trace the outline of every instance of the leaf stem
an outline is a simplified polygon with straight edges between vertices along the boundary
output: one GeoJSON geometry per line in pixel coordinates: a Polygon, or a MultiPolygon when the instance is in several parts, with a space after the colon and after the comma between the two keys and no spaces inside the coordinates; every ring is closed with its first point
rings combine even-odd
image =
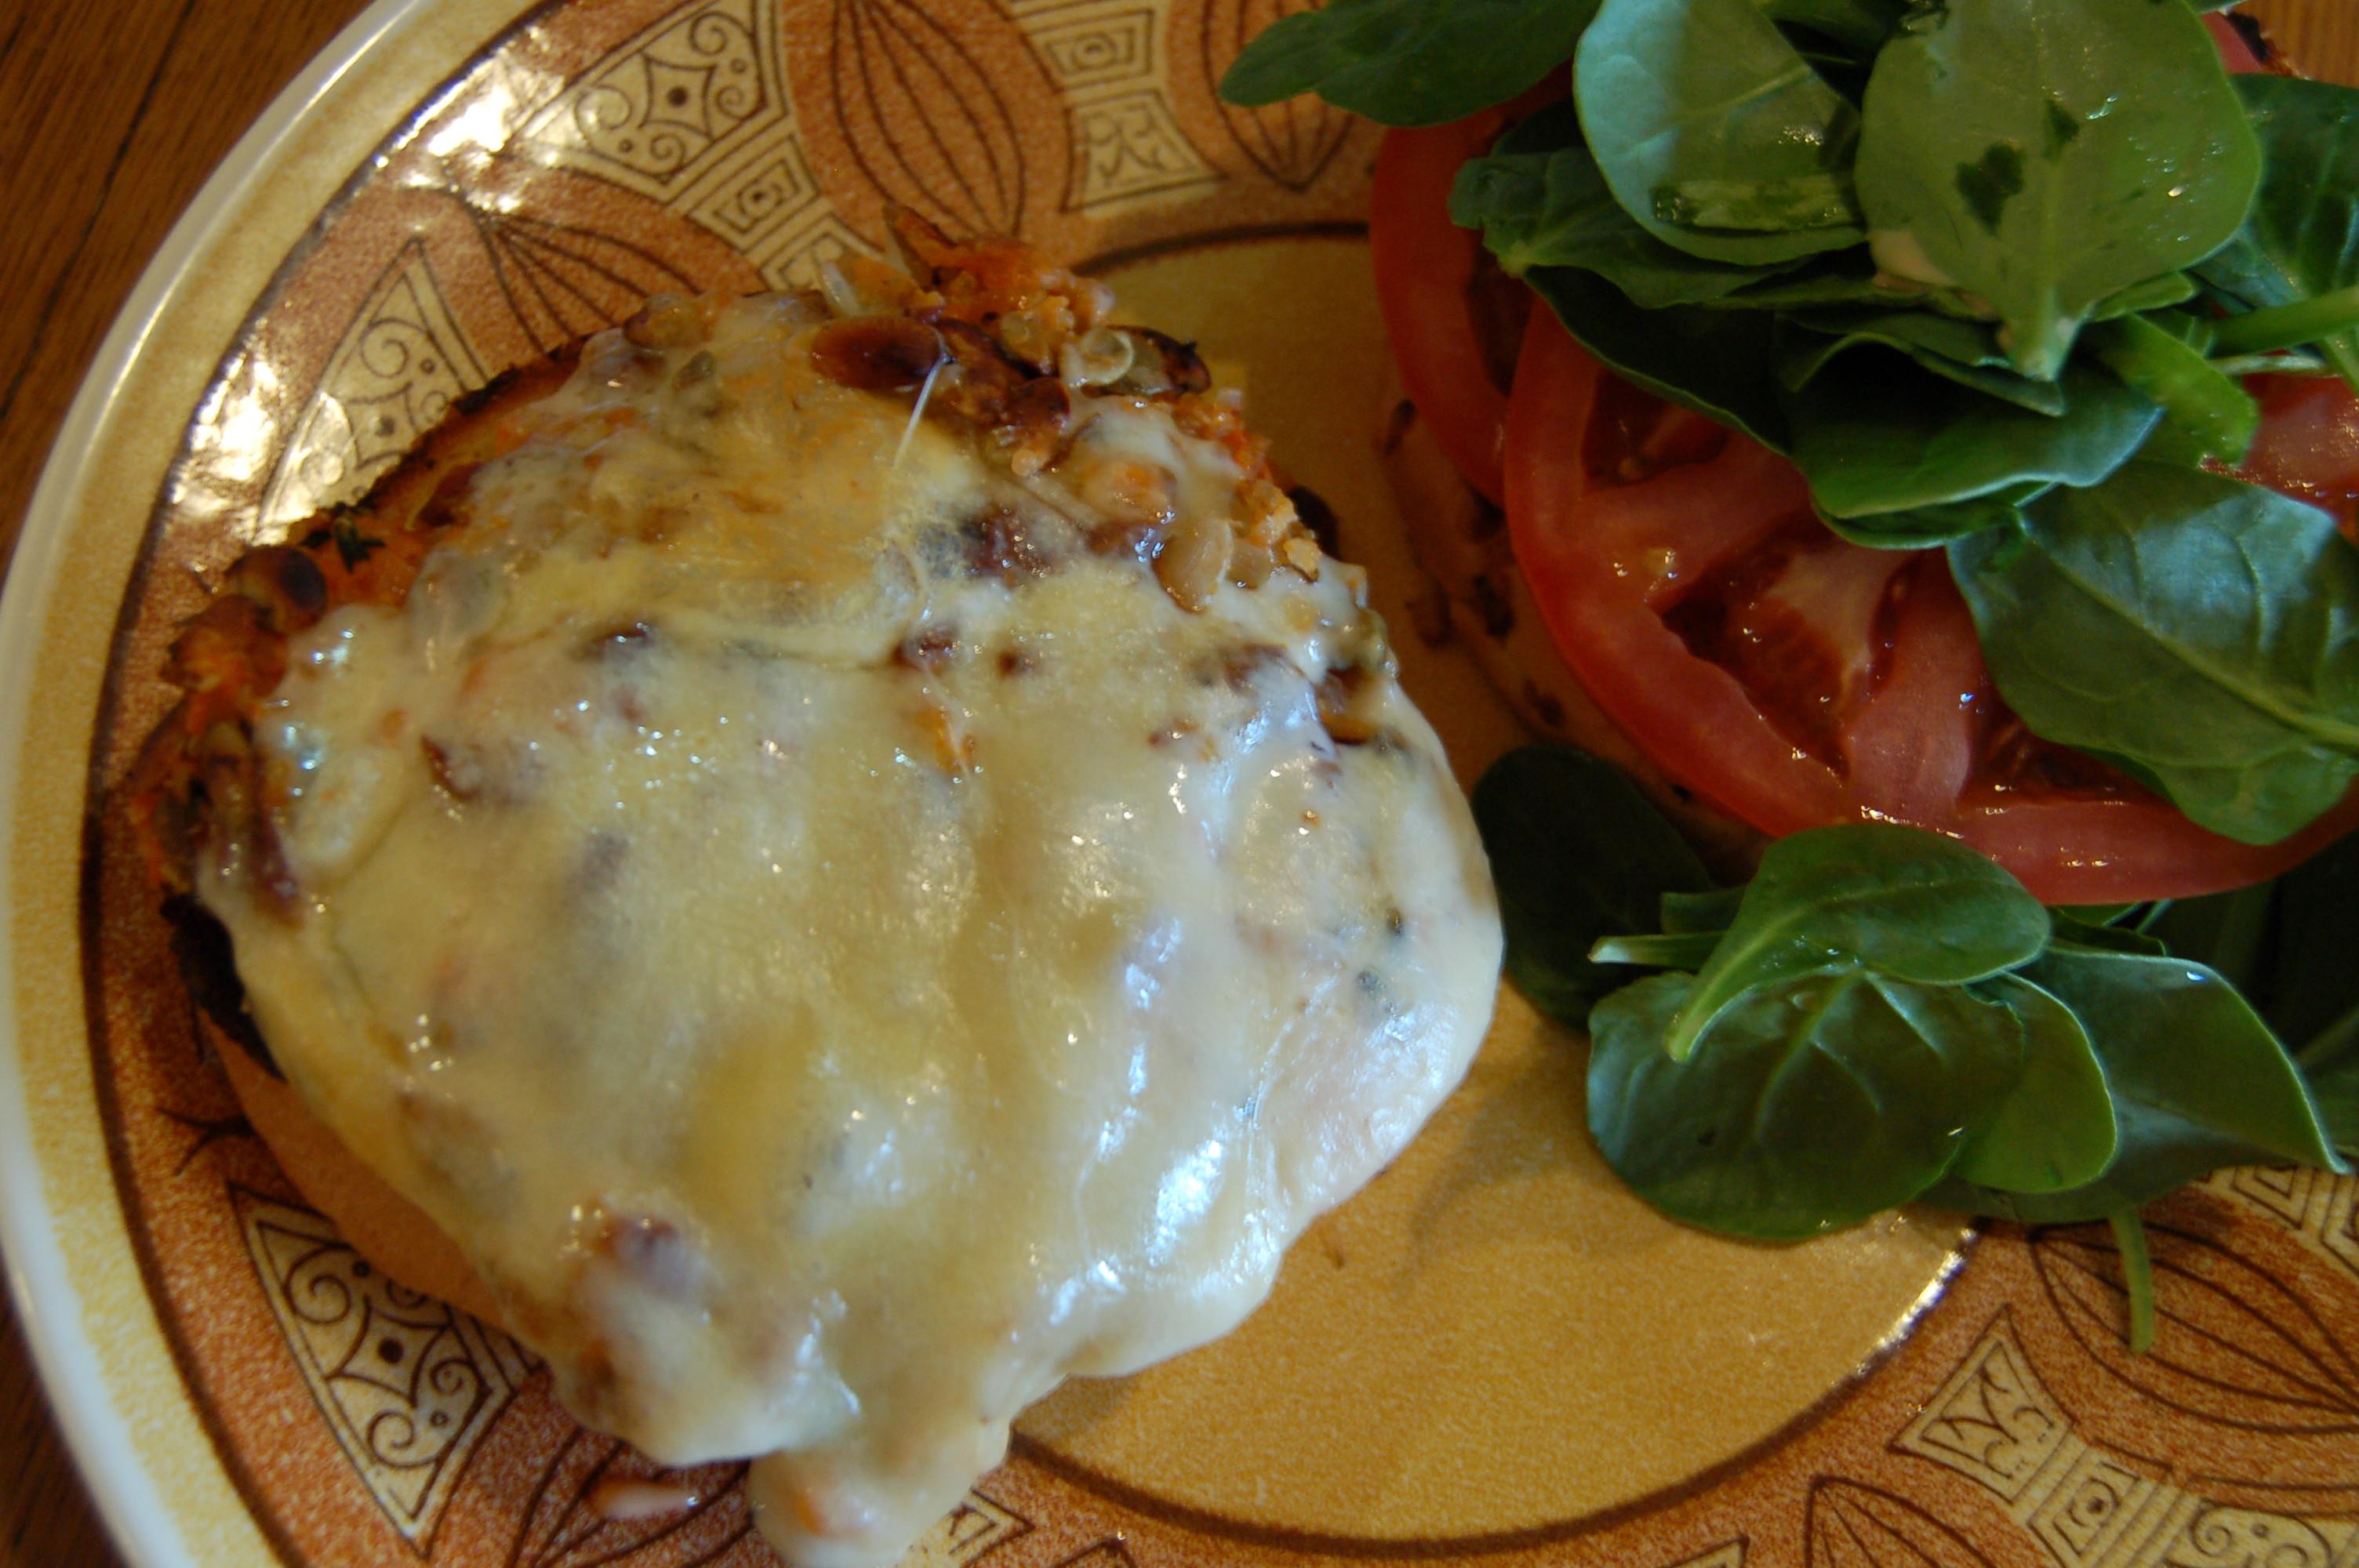
{"type": "Polygon", "coordinates": [[[1721,940],[1721,932],[1623,936],[1602,939],[1589,952],[1590,962],[1631,965],[1697,971],[1707,962],[1721,940]]]}
{"type": "Polygon", "coordinates": [[[2234,463],[2243,460],[2257,429],[2259,411],[2251,395],[2206,360],[2203,352],[2144,317],[2133,315],[2091,325],[2084,335],[2096,357],[2126,384],[2164,409],[2167,419],[2194,441],[2201,454],[2234,463]]]}
{"type": "Polygon", "coordinates": [[[2324,294],[2224,319],[2217,323],[2214,350],[2224,354],[2249,353],[2304,346],[2359,325],[2359,283],[2324,294]]]}
{"type": "Polygon", "coordinates": [[[2150,1252],[2143,1226],[2136,1207],[2125,1207],[2108,1216],[2122,1263],[2129,1313],[2128,1346],[2133,1354],[2143,1356],[2152,1348],[2158,1329],[2150,1252]]]}
{"type": "Polygon", "coordinates": [[[2236,378],[2256,374],[2269,374],[2318,377],[2337,374],[2335,368],[2323,360],[2308,354],[2272,351],[2228,356],[2209,361],[2211,367],[2224,375],[2236,378]]]}

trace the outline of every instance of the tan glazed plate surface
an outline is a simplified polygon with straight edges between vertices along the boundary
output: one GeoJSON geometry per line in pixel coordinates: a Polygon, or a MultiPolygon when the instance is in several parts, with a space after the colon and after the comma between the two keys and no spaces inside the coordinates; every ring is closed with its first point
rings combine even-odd
{"type": "MultiPolygon", "coordinates": [[[[440,0],[369,11],[256,129],[176,235],[84,393],[34,514],[0,631],[0,817],[6,822],[0,1116],[8,1259],[55,1400],[117,1535],[141,1568],[286,1563],[290,1568],[668,1568],[769,1563],[729,1465],[691,1472],[689,1511],[625,1523],[591,1506],[600,1479],[649,1474],[647,1462],[566,1417],[532,1356],[499,1332],[376,1276],[281,1176],[200,1044],[155,906],[105,794],[168,696],[155,674],[166,633],[238,550],[371,481],[466,391],[669,288],[799,287],[825,258],[875,246],[887,200],[956,230],[1015,232],[1109,277],[1133,317],[1196,339],[1290,469],[1341,514],[1344,553],[1370,564],[1416,693],[1468,781],[1520,733],[1436,622],[1372,457],[1384,358],[1361,232],[1375,133],[1321,104],[1227,109],[1212,86],[1245,38],[1298,0],[561,0],[522,14],[496,0],[440,0]]],[[[1403,1160],[1297,1248],[1271,1303],[1233,1338],[1132,1379],[1073,1385],[1027,1415],[1009,1456],[919,1549],[925,1562],[1010,1568],[1203,1568],[1336,1561],[1857,1568],[2347,1568],[2359,1563],[2359,1184],[2307,1173],[2227,1173],[2151,1216],[2162,1331],[2150,1355],[2127,1353],[2118,1261],[2103,1227],[1969,1234],[1950,1216],[1908,1214],[1798,1249],[1743,1247],[1665,1225],[1618,1189],[1582,1134],[1580,1044],[1506,993],[1474,1076],[1403,1160]]]]}

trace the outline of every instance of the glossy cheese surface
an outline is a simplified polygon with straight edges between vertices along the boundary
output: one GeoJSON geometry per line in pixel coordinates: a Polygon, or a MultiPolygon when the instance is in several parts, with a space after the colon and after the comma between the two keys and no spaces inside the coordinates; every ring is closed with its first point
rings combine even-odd
{"type": "Polygon", "coordinates": [[[693,352],[593,340],[571,384],[526,413],[516,449],[478,470],[403,607],[346,606],[302,633],[255,730],[275,793],[266,829],[212,847],[198,892],[231,930],[255,1016],[290,1080],[329,1128],[459,1242],[574,1411],[668,1463],[752,1454],[762,1528],[790,1559],[821,1565],[887,1563],[1003,1453],[1011,1417],[1066,1375],[1129,1370],[1223,1333],[1266,1295],[1288,1243],[1392,1158],[1463,1073],[1491,1011],[1500,939],[1488,879],[1463,802],[1345,568],[1279,568],[1185,610],[1092,500],[1142,472],[1167,477],[1174,535],[1236,502],[1235,462],[1147,397],[1077,395],[1074,434],[1055,463],[1019,481],[980,430],[919,410],[917,393],[853,391],[813,368],[810,306],[758,300],[730,307],[693,352]]]}

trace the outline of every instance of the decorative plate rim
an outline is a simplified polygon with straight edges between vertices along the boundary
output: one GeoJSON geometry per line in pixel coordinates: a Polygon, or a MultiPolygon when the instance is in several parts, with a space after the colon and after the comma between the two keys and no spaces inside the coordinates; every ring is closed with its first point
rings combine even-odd
{"type": "MultiPolygon", "coordinates": [[[[8,852],[0,858],[0,1254],[5,1254],[9,1293],[49,1406],[113,1545],[134,1568],[196,1568],[179,1513],[167,1503],[132,1437],[132,1422],[120,1407],[60,1240],[25,1078],[17,1013],[16,826],[42,638],[61,576],[70,527],[94,475],[98,437],[119,410],[126,384],[155,341],[157,326],[204,254],[269,169],[293,152],[296,134],[354,67],[383,53],[413,23],[445,0],[373,0],[283,87],[200,187],[137,279],[77,388],[31,495],[0,600],[0,819],[10,830],[8,852]]],[[[143,1297],[136,1310],[153,1319],[155,1304],[143,1297]]]]}

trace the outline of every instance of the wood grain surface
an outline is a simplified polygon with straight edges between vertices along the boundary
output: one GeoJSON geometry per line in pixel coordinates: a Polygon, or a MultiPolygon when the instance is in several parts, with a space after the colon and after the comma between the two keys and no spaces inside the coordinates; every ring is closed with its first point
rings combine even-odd
{"type": "MultiPolygon", "coordinates": [[[[111,0],[0,2],[0,565],[8,559],[39,469],[77,385],[110,322],[183,205],[281,86],[362,7],[355,0],[111,0]]],[[[12,1309],[0,1323],[0,1568],[117,1568],[120,1563],[95,1520],[33,1378],[12,1309]]],[[[2352,0],[2256,0],[2247,8],[2264,19],[2280,46],[2314,73],[2359,82],[2359,4],[2352,0]]]]}

